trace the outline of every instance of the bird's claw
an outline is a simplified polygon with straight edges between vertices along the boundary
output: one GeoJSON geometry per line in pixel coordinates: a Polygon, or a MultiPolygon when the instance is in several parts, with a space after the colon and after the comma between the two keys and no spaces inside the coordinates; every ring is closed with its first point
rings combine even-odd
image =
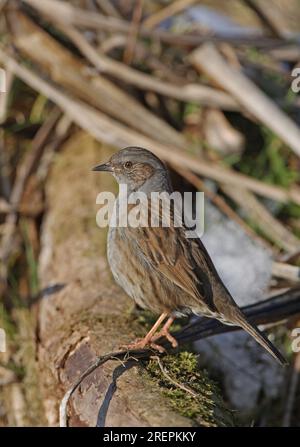
{"type": "Polygon", "coordinates": [[[145,338],[139,339],[138,339],[134,342],[127,345],[121,345],[122,350],[123,349],[130,350],[139,350],[147,348],[153,349],[158,351],[162,353],[166,352],[166,349],[162,346],[156,343],[156,341],[162,338],[166,338],[170,343],[173,348],[177,348],[178,344],[177,340],[170,334],[168,330],[163,330],[163,329],[155,335],[150,339],[145,338]]]}
{"type": "Polygon", "coordinates": [[[120,347],[121,349],[132,350],[140,350],[148,348],[156,350],[160,352],[161,353],[165,353],[166,349],[158,344],[154,343],[152,340],[138,339],[136,341],[127,345],[121,345],[120,347]]]}
{"type": "MultiPolygon", "coordinates": [[[[152,344],[157,340],[164,337],[165,338],[169,341],[172,347],[175,348],[178,346],[178,343],[176,339],[166,330],[163,330],[159,332],[154,336],[152,337],[151,342],[152,344]]],[[[157,346],[159,346],[158,344],[157,346]]]]}

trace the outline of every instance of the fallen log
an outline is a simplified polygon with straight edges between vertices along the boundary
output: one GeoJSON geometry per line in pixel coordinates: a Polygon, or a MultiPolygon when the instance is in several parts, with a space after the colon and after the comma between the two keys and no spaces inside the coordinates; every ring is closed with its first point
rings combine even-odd
{"type": "MultiPolygon", "coordinates": [[[[99,229],[96,224],[96,196],[102,190],[114,190],[110,176],[95,176],[90,170],[92,166],[112,153],[112,149],[98,143],[85,134],[81,133],[74,136],[65,146],[58,156],[47,183],[46,195],[48,211],[43,224],[39,274],[41,289],[50,289],[52,293],[44,295],[34,306],[38,306],[38,362],[44,407],[48,425],[58,425],[59,404],[65,393],[97,357],[109,352],[118,351],[121,344],[127,343],[146,331],[130,313],[132,302],[113,282],[106,262],[105,249],[106,234],[104,229],[99,229]]],[[[204,385],[199,418],[188,418],[174,408],[174,402],[164,394],[164,389],[149,374],[140,363],[123,367],[123,362],[106,362],[87,377],[72,396],[68,424],[74,426],[190,426],[196,423],[200,425],[222,425],[233,424],[220,398],[206,392],[212,387],[212,383],[204,374],[203,379],[204,385]]]]}

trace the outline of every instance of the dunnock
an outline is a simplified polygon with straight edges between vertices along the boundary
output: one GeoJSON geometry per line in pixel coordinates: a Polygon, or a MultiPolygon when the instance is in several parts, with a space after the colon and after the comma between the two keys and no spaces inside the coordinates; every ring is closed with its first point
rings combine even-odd
{"type": "MultiPolygon", "coordinates": [[[[166,337],[174,348],[178,345],[175,339],[168,331],[177,314],[192,313],[218,319],[225,324],[240,326],[246,331],[277,360],[282,364],[286,363],[285,359],[262,332],[248,321],[221,280],[207,251],[199,238],[187,238],[184,226],[175,226],[172,218],[170,227],[155,226],[125,227],[118,226],[109,228],[107,249],[109,265],[116,281],[139,306],[160,315],[155,324],[144,338],[130,345],[132,349],[144,348],[147,344],[160,350],[160,346],[154,342],[162,336],[166,337]],[[164,325],[159,332],[159,327],[167,319],[164,325]]],[[[110,171],[120,184],[126,184],[128,193],[143,192],[149,197],[152,192],[173,192],[166,167],[153,153],[145,149],[136,147],[128,147],[114,154],[107,163],[96,166],[93,171],[110,171]]],[[[116,203],[120,207],[120,194],[116,203]]]]}

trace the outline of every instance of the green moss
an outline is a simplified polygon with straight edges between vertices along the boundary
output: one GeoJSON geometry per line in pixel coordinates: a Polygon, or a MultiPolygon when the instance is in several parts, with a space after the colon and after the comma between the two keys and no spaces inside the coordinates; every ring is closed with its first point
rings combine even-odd
{"type": "Polygon", "coordinates": [[[171,379],[195,392],[196,396],[175,385],[162,371],[156,359],[151,360],[146,366],[146,370],[151,380],[156,382],[159,386],[164,396],[168,398],[172,408],[182,415],[192,419],[197,425],[204,426],[233,426],[234,424],[232,413],[226,408],[217,385],[208,377],[207,372],[199,370],[197,358],[195,354],[187,352],[181,352],[177,355],[168,355],[163,357],[161,362],[165,371],[171,379]]]}

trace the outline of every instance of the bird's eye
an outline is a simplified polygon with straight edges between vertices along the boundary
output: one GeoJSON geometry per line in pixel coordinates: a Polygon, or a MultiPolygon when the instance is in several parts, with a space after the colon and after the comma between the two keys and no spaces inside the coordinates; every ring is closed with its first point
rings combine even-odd
{"type": "Polygon", "coordinates": [[[130,161],[128,161],[124,163],[124,167],[127,169],[133,168],[132,167],[132,162],[130,161]]]}

